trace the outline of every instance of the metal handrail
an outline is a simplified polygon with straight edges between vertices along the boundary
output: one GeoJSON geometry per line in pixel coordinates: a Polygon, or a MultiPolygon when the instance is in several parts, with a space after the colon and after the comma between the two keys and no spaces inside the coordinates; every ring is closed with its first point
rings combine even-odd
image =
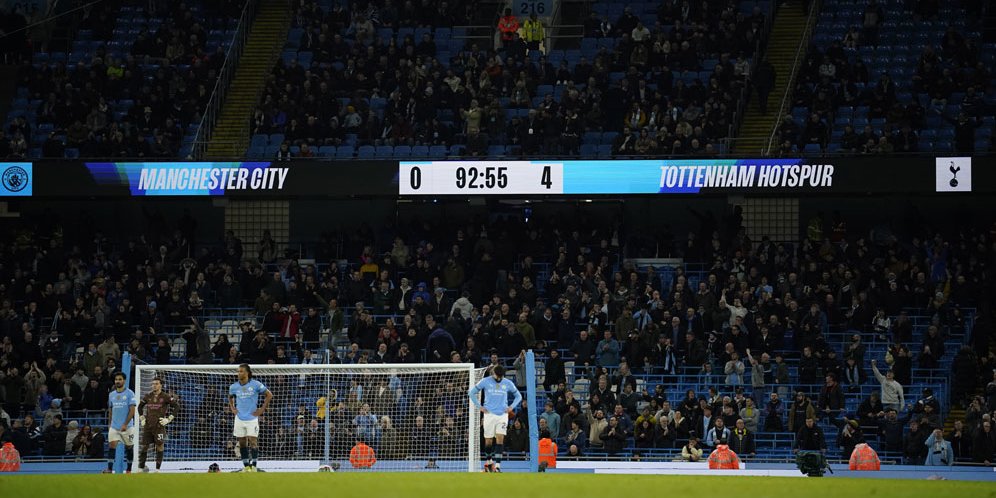
{"type": "Polygon", "coordinates": [[[776,118],[774,126],[772,128],[767,145],[761,155],[769,156],[782,117],[785,112],[788,101],[794,93],[794,83],[797,76],[802,57],[805,55],[807,45],[814,27],[817,12],[821,3],[817,0],[813,0],[810,4],[810,8],[806,23],[806,28],[799,42],[792,68],[787,83],[776,118]]]}
{"type": "Polygon", "coordinates": [[[206,150],[225,99],[229,85],[235,74],[238,63],[250,34],[250,28],[255,16],[258,5],[258,0],[248,0],[243,8],[232,42],[227,50],[226,57],[215,83],[210,99],[206,106],[194,140],[191,154],[192,158],[202,158],[206,150]]]}
{"type": "Polygon", "coordinates": [[[719,141],[725,144],[728,150],[732,149],[733,140],[740,137],[732,137],[739,130],[745,115],[745,109],[752,92],[752,79],[760,59],[764,57],[763,53],[767,47],[767,43],[770,37],[771,30],[774,23],[775,9],[774,3],[770,3],[766,13],[766,21],[763,32],[759,38],[755,42],[754,56],[750,63],[748,76],[746,80],[732,118],[728,130],[728,137],[719,141]]]}

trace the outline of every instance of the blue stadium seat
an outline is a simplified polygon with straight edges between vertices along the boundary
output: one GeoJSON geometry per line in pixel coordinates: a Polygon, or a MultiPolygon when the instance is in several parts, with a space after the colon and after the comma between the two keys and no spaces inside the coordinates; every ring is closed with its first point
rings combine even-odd
{"type": "Polygon", "coordinates": [[[285,141],[285,135],[281,133],[274,133],[269,136],[269,145],[279,145],[285,141]]]}
{"type": "Polygon", "coordinates": [[[357,151],[357,158],[371,158],[375,157],[377,153],[376,149],[372,146],[365,145],[359,147],[357,151]]]}
{"type": "Polygon", "coordinates": [[[317,156],[320,157],[327,158],[334,157],[336,153],[336,146],[322,146],[318,148],[317,156]]]}
{"type": "MultiPolygon", "coordinates": [[[[382,158],[386,158],[393,157],[394,153],[394,147],[390,146],[377,146],[375,149],[375,153],[377,157],[382,158]]],[[[360,149],[361,157],[363,153],[363,146],[360,149]]]]}
{"type": "Polygon", "coordinates": [[[424,158],[429,156],[429,147],[425,146],[412,146],[410,150],[410,156],[414,158],[424,158]]]}
{"type": "Polygon", "coordinates": [[[264,134],[256,134],[252,136],[250,146],[255,147],[266,147],[269,143],[269,137],[264,134]]]}
{"type": "Polygon", "coordinates": [[[446,146],[440,145],[434,145],[429,148],[428,156],[432,158],[442,158],[447,156],[447,150],[446,146]]]}
{"type": "Polygon", "coordinates": [[[393,152],[393,157],[399,157],[406,158],[412,156],[412,147],[404,145],[400,146],[395,146],[393,152]]]}
{"type": "Polygon", "coordinates": [[[346,159],[354,157],[355,150],[353,146],[349,145],[342,145],[337,147],[335,153],[335,157],[341,159],[346,159]]]}

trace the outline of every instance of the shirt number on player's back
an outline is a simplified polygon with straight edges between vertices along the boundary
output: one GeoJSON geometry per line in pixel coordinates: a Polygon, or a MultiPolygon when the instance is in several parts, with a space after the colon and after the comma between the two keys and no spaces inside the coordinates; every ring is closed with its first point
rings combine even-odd
{"type": "Polygon", "coordinates": [[[157,436],[157,441],[161,442],[162,440],[163,442],[164,438],[165,434],[161,433],[158,433],[157,436]]]}

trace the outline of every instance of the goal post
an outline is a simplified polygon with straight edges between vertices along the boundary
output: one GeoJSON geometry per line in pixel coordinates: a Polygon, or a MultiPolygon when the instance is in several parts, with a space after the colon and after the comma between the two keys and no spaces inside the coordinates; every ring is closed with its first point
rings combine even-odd
{"type": "MultiPolygon", "coordinates": [[[[468,389],[483,378],[485,370],[468,363],[443,363],[439,364],[369,364],[251,365],[253,377],[263,383],[274,396],[268,409],[259,419],[259,470],[264,471],[315,471],[327,465],[339,471],[439,471],[462,472],[480,470],[480,418],[467,396],[468,389]],[[349,458],[352,450],[358,448],[356,455],[363,455],[361,444],[371,447],[374,457],[349,458]]],[[[154,377],[163,381],[163,390],[177,398],[180,408],[166,428],[163,472],[206,472],[211,464],[217,463],[223,472],[243,469],[237,441],[233,435],[234,417],[228,406],[229,387],[237,381],[238,365],[139,365],[135,367],[134,389],[139,401],[149,393],[154,377]]],[[[154,428],[143,424],[136,413],[137,440],[133,450],[136,467],[144,441],[149,441],[147,467],[154,468],[154,428]]]]}

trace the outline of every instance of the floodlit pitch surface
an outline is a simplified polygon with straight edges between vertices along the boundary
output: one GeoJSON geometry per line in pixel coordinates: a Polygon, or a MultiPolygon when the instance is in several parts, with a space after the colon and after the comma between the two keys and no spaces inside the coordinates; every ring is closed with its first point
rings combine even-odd
{"type": "Polygon", "coordinates": [[[718,490],[735,490],[736,495],[756,498],[887,497],[915,498],[922,497],[996,498],[996,485],[990,482],[927,481],[928,471],[922,474],[923,479],[913,480],[810,478],[614,475],[572,474],[368,473],[316,473],[267,473],[87,475],[7,475],[0,477],[0,495],[13,498],[32,497],[114,498],[119,497],[158,498],[201,497],[216,498],[269,498],[322,496],[374,498],[395,496],[421,498],[471,498],[485,496],[534,496],[548,498],[566,496],[606,496],[613,497],[668,496],[715,498],[718,490]]]}

